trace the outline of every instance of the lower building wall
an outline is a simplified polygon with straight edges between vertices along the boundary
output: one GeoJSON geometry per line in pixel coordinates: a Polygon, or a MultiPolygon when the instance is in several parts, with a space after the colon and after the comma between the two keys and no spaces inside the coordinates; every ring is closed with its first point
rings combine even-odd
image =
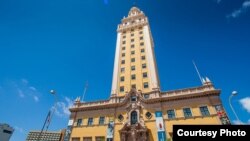
{"type": "MultiPolygon", "coordinates": [[[[205,125],[218,124],[222,124],[215,107],[217,105],[221,105],[220,98],[216,96],[214,97],[206,98],[201,98],[184,100],[169,102],[157,102],[150,104],[142,104],[138,111],[138,122],[142,123],[142,125],[146,124],[145,125],[148,130],[148,135],[149,141],[158,141],[158,136],[156,124],[156,112],[162,112],[162,116],[165,128],[167,139],[171,139],[173,132],[173,125],[201,124],[205,125]],[[185,117],[184,109],[189,108],[190,110],[191,117],[185,117]],[[173,119],[170,119],[168,113],[169,109],[174,111],[174,115],[173,119]],[[202,113],[201,107],[206,107],[206,114],[202,113]],[[147,113],[151,113],[149,117],[147,113]]],[[[92,141],[96,141],[96,137],[107,137],[108,123],[114,120],[114,128],[113,141],[120,141],[120,135],[119,131],[123,128],[125,123],[130,121],[130,113],[135,109],[129,110],[128,109],[133,106],[125,105],[125,106],[107,109],[99,110],[92,110],[79,112],[76,118],[76,120],[81,118],[83,122],[78,128],[75,120],[74,126],[72,131],[71,138],[80,138],[79,141],[83,141],[83,137],[91,137],[92,141]],[[105,125],[99,125],[99,121],[100,117],[105,117],[105,125]],[[88,126],[88,120],[91,116],[93,119],[93,125],[88,126]],[[119,116],[123,117],[120,120],[119,116]]]]}
{"type": "Polygon", "coordinates": [[[106,139],[106,134],[107,126],[84,126],[82,127],[74,127],[72,131],[71,137],[71,141],[72,141],[72,138],[80,138],[80,141],[83,141],[83,138],[86,137],[91,137],[92,139],[92,141],[93,141],[97,140],[94,138],[99,137],[105,137],[106,139]]]}

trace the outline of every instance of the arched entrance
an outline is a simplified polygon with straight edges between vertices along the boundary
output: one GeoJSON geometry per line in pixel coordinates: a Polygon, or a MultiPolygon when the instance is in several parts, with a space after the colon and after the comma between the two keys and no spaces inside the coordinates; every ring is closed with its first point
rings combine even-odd
{"type": "Polygon", "coordinates": [[[123,128],[119,131],[120,133],[120,141],[149,141],[148,135],[148,131],[146,127],[141,125],[140,123],[137,123],[133,125],[128,125],[130,124],[126,123],[123,128]]]}
{"type": "Polygon", "coordinates": [[[132,111],[130,116],[131,118],[130,122],[131,120],[131,125],[133,125],[137,123],[138,121],[138,115],[136,111],[132,111]]]}

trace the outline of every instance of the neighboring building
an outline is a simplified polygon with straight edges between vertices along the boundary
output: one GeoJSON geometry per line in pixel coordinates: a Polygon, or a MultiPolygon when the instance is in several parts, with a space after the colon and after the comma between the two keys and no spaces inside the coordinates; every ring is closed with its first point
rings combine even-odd
{"type": "Polygon", "coordinates": [[[0,124],[0,141],[9,141],[9,140],[12,135],[14,131],[14,128],[11,127],[7,124],[0,124]]]}
{"type": "Polygon", "coordinates": [[[51,131],[43,132],[41,135],[41,131],[30,131],[28,134],[26,141],[63,141],[64,139],[65,132],[66,130],[64,129],[60,131],[51,131]]]}
{"type": "Polygon", "coordinates": [[[89,102],[81,102],[79,97],[75,100],[74,106],[69,109],[71,113],[68,127],[70,135],[70,141],[102,141],[106,140],[121,141],[165,141],[172,138],[174,124],[230,124],[221,102],[220,97],[220,90],[215,89],[211,81],[207,77],[203,81],[203,85],[197,87],[175,90],[164,92],[160,91],[160,87],[154,52],[154,45],[148,20],[142,11],[135,7],[132,7],[127,17],[123,18],[117,29],[117,38],[111,95],[108,100],[89,102]]]}

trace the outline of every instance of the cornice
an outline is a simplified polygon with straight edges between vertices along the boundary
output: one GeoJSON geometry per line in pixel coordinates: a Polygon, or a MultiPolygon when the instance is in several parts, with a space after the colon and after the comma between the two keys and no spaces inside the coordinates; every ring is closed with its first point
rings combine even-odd
{"type": "Polygon", "coordinates": [[[200,86],[202,87],[197,87],[172,91],[164,92],[157,91],[153,91],[148,93],[142,93],[133,89],[125,95],[122,101],[120,101],[119,97],[112,97],[108,100],[97,101],[93,102],[81,103],[82,102],[75,103],[73,107],[69,108],[70,112],[83,111],[95,110],[110,109],[122,107],[126,107],[125,105],[131,104],[130,99],[131,95],[135,95],[137,96],[137,100],[141,102],[143,104],[152,104],[160,102],[175,101],[189,99],[204,97],[211,96],[219,96],[220,94],[220,90],[214,89],[213,87],[209,86],[200,86]],[[156,96],[148,99],[146,99],[142,96],[146,94],[156,96]]]}

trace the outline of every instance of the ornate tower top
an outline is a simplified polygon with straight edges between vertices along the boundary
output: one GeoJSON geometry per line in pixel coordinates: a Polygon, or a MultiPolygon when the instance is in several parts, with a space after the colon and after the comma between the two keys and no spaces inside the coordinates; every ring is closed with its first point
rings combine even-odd
{"type": "Polygon", "coordinates": [[[131,28],[135,28],[141,26],[146,25],[148,24],[147,20],[148,22],[147,18],[144,13],[140,9],[136,7],[132,7],[129,12],[127,17],[125,17],[121,20],[121,24],[118,25],[118,27],[117,31],[120,32],[131,28]]]}

